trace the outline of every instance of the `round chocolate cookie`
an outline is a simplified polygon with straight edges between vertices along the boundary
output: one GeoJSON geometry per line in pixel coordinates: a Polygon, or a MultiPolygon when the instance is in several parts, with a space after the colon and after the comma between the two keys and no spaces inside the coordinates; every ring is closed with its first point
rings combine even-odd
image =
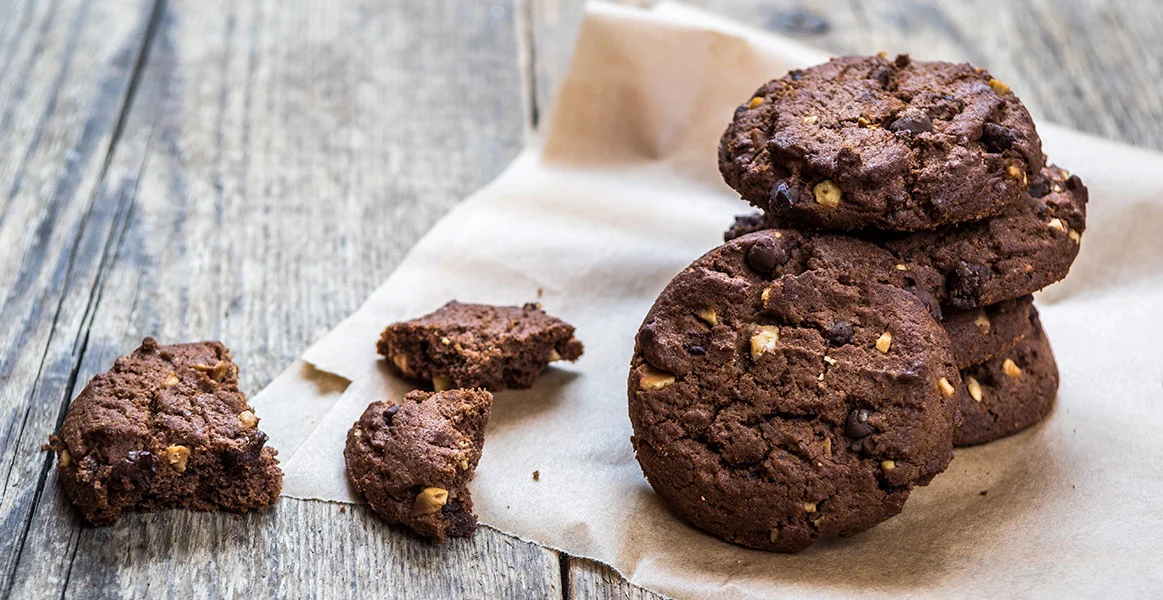
{"type": "MultiPolygon", "coordinates": [[[[1079,178],[1058,167],[1051,166],[1042,170],[1040,178],[1020,201],[999,215],[979,221],[914,233],[856,232],[851,235],[875,244],[892,253],[907,284],[930,291],[939,303],[965,310],[988,305],[1030,294],[1064,278],[1078,253],[1085,222],[1088,191],[1079,178]]],[[[789,223],[769,213],[766,217],[757,215],[737,217],[735,223],[724,235],[728,239],[766,227],[786,227],[789,223]]]]}
{"type": "Polygon", "coordinates": [[[838,58],[767,83],[738,108],[719,145],[719,165],[726,182],[752,204],[795,223],[830,229],[852,230],[866,228],[912,231],[984,218],[998,213],[1018,201],[1044,165],[1041,143],[1029,113],[1008,87],[985,71],[966,64],[913,61],[903,54],[893,60],[882,56],[838,58]]]}
{"type": "Polygon", "coordinates": [[[1053,408],[1059,383],[1059,374],[1049,341],[1038,320],[1036,308],[1030,312],[1031,332],[1009,352],[984,363],[967,368],[961,372],[963,381],[957,397],[963,419],[955,439],[956,445],[967,446],[985,443],[1016,433],[1042,420],[1053,408]]]}
{"type": "Polygon", "coordinates": [[[847,237],[767,229],[732,241],[709,252],[675,277],[657,299],[638,332],[629,378],[629,406],[637,458],[650,484],[675,514],[692,524],[730,542],[754,548],[787,552],[802,550],[820,536],[851,536],[899,513],[913,486],[926,484],[949,464],[956,421],[955,389],[959,381],[944,332],[914,294],[866,278],[891,257],[875,247],[847,237]]]}
{"type": "Polygon", "coordinates": [[[1031,326],[1030,314],[1033,309],[1033,297],[1028,295],[1017,299],[1010,300],[976,309],[962,310],[947,307],[943,312],[942,324],[949,336],[955,363],[959,369],[964,369],[1002,355],[1010,350],[1029,333],[1031,326]]]}

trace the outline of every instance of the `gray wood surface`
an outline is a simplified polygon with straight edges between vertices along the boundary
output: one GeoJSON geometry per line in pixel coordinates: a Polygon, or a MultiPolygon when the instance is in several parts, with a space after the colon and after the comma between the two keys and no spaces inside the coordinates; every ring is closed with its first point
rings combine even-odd
{"type": "MultiPolygon", "coordinates": [[[[485,528],[474,538],[435,547],[384,526],[360,508],[283,499],[269,514],[243,516],[172,512],[130,516],[111,528],[83,527],[61,494],[42,445],[83,383],[149,334],[167,340],[222,338],[236,351],[246,391],[256,392],[314,340],[354,309],[447,209],[500,172],[544,115],[566,68],[582,13],[581,0],[473,1],[277,0],[0,0],[0,384],[0,594],[6,597],[189,597],[193,596],[649,598],[604,566],[532,545],[485,528]]],[[[694,4],[843,53],[926,49],[922,57],[966,59],[989,67],[1016,90],[1040,118],[1153,148],[1163,148],[1163,52],[1155,40],[1163,28],[1163,6],[1146,2],[961,0],[703,0],[694,4]]]]}

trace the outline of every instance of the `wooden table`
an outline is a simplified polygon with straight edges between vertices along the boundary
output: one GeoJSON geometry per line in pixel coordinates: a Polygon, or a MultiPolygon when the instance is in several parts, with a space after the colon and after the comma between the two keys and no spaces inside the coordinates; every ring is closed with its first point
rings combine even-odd
{"type": "MultiPolygon", "coordinates": [[[[129,516],[113,527],[84,527],[63,498],[43,444],[84,382],[150,334],[166,341],[215,338],[231,346],[242,368],[243,388],[254,393],[365,298],[444,211],[501,172],[534,130],[564,72],[582,13],[580,0],[312,0],[1,0],[0,5],[0,289],[5,292],[0,318],[0,592],[12,597],[164,596],[522,598],[545,597],[650,597],[605,568],[483,528],[474,538],[436,547],[390,529],[358,507],[283,499],[268,515],[197,514],[179,511],[129,516]]],[[[1038,118],[1153,148],[1163,148],[1163,5],[1148,2],[963,0],[705,1],[698,4],[845,54],[925,48],[921,56],[967,60],[989,67],[1023,97],[1038,118]]]]}

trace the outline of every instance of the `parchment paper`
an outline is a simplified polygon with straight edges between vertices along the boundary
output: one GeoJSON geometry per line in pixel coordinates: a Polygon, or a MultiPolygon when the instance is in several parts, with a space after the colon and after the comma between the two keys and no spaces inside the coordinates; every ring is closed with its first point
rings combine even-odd
{"type": "Polygon", "coordinates": [[[312,347],[254,400],[272,444],[282,452],[286,496],[352,502],[341,455],[346,431],[370,401],[400,397],[411,388],[387,374],[373,348],[379,332],[390,322],[422,315],[449,300],[512,304],[539,299],[548,311],[575,324],[588,349],[579,363],[553,369],[530,390],[499,392],[472,493],[482,522],[522,538],[610,564],[634,583],[677,598],[787,596],[933,597],[1054,596],[1139,596],[1163,594],[1163,401],[1163,366],[1158,345],[1163,338],[1163,157],[1043,124],[1040,128],[1049,157],[1082,176],[1091,189],[1089,227],[1070,277],[1037,298],[1063,376],[1058,406],[1046,423],[1001,442],[959,451],[949,470],[913,494],[901,515],[853,539],[821,542],[797,556],[771,554],[734,547],[686,526],[668,514],[644,480],[632,454],[624,388],[634,333],[656,295],[676,272],[721,241],[721,232],[749,207],[723,184],[717,171],[715,146],[735,107],[765,80],[826,59],[820,52],[671,4],[647,11],[598,4],[590,7],[570,70],[540,147],[529,148],[503,175],[446,215],[361,308],[312,347]]]}

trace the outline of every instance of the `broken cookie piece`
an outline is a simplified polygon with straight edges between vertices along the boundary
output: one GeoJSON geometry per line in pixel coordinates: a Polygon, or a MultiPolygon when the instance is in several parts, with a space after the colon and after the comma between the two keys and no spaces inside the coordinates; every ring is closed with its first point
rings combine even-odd
{"type": "Polygon", "coordinates": [[[282,488],[282,473],[275,458],[277,452],[266,445],[267,436],[257,428],[258,420],[237,383],[237,366],[232,362],[228,349],[217,341],[162,346],[149,337],[132,354],[118,359],[111,370],[92,379],[70,406],[58,435],[50,438],[50,446],[58,454],[57,469],[63,489],[87,521],[97,525],[112,524],[126,511],[153,511],[165,508],[184,508],[201,511],[224,510],[239,512],[267,508],[275,502],[282,488]]]}
{"type": "Polygon", "coordinates": [[[522,307],[505,307],[460,303],[453,300],[434,312],[420,318],[391,325],[385,329],[377,345],[378,352],[387,358],[391,369],[406,377],[431,382],[436,391],[457,388],[483,388],[492,390],[529,387],[550,362],[561,360],[575,361],[583,354],[583,344],[574,337],[574,327],[545,313],[538,304],[527,304],[522,307]]]}
{"type": "Polygon", "coordinates": [[[398,405],[380,401],[370,404],[348,433],[344,457],[349,479],[375,512],[388,523],[406,525],[418,534],[442,542],[447,536],[468,537],[476,530],[476,521],[467,484],[473,477],[484,441],[484,432],[493,399],[489,392],[481,389],[457,389],[436,393],[413,391],[398,405]]]}

